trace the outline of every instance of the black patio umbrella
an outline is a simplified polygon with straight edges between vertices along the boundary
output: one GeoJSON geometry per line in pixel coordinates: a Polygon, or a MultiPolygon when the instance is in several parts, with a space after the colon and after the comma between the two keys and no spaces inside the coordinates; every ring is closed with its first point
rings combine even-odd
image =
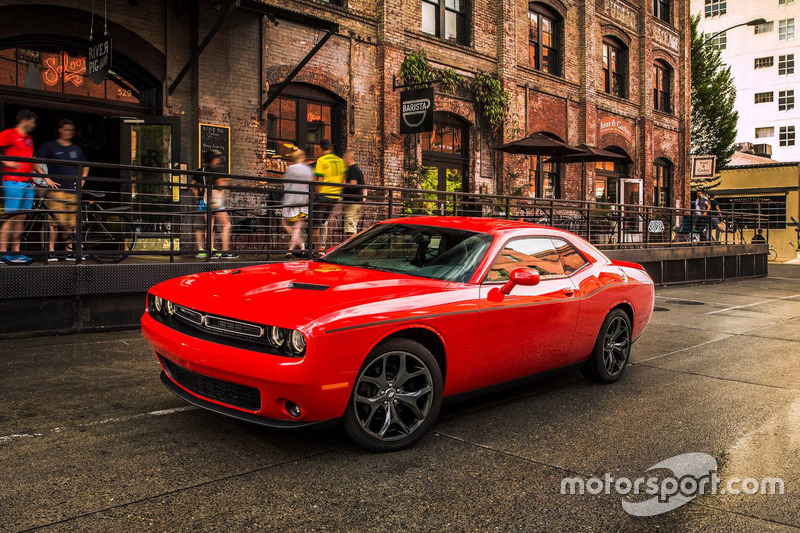
{"type": "Polygon", "coordinates": [[[593,147],[583,143],[575,147],[580,149],[581,153],[566,154],[559,156],[554,156],[547,160],[547,162],[562,163],[582,163],[582,167],[581,198],[585,198],[586,190],[586,162],[617,162],[630,161],[628,156],[614,152],[593,147]]]}
{"type": "Polygon", "coordinates": [[[541,133],[535,133],[527,137],[500,146],[493,149],[506,153],[539,156],[548,156],[559,157],[574,154],[578,154],[583,153],[583,150],[569,145],[563,142],[541,133]]]}

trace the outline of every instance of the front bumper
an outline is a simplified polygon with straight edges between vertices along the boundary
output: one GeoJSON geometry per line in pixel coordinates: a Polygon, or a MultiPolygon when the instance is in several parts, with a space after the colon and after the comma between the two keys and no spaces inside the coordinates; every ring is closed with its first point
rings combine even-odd
{"type": "Polygon", "coordinates": [[[143,335],[159,358],[162,369],[162,379],[172,391],[191,403],[216,412],[270,427],[284,428],[309,426],[313,423],[334,421],[341,418],[347,405],[355,373],[340,373],[326,355],[327,351],[324,343],[309,341],[305,358],[296,359],[261,353],[216,343],[190,336],[167,327],[145,313],[141,321],[143,335]],[[248,408],[228,403],[211,393],[204,396],[202,387],[193,387],[169,374],[169,365],[211,382],[218,381],[236,387],[258,390],[258,401],[247,403],[248,408]],[[292,417],[284,407],[287,400],[300,407],[301,417],[292,417]]]}

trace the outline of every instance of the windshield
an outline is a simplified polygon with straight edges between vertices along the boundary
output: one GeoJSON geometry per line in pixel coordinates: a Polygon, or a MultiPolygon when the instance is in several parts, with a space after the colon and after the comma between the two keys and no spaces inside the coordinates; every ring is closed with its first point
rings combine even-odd
{"type": "Polygon", "coordinates": [[[373,227],[340,246],[324,257],[322,262],[359,267],[447,281],[464,282],[468,281],[476,269],[492,241],[492,237],[486,234],[448,228],[431,226],[398,224],[382,224],[373,227]]]}

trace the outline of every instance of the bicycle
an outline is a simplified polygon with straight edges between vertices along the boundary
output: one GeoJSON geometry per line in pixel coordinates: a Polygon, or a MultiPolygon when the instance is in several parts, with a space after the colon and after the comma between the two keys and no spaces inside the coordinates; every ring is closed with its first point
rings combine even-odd
{"type": "MultiPolygon", "coordinates": [[[[134,249],[137,238],[137,233],[129,218],[120,212],[131,209],[127,207],[104,209],[94,201],[104,198],[105,194],[88,191],[84,191],[84,195],[92,199],[84,202],[84,207],[82,217],[81,248],[94,262],[111,264],[120,262],[126,259],[134,249]]],[[[13,266],[31,264],[38,257],[45,257],[48,253],[45,235],[49,234],[51,223],[55,223],[55,217],[46,204],[46,197],[37,196],[31,210],[27,213],[20,239],[20,253],[30,258],[26,261],[10,261],[5,258],[7,254],[0,257],[4,263],[13,266]]],[[[74,232],[69,238],[75,251],[77,239],[74,232]]]]}
{"type": "Polygon", "coordinates": [[[777,260],[778,256],[777,250],[775,250],[772,244],[769,244],[768,257],[769,262],[773,262],[777,260]]]}

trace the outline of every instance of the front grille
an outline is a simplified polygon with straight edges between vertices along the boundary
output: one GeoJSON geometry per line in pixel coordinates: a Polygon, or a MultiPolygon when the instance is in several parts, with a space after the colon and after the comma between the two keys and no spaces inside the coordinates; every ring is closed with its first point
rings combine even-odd
{"type": "Polygon", "coordinates": [[[231,383],[195,373],[176,364],[163,357],[158,356],[171,378],[179,384],[195,394],[233,406],[252,411],[258,411],[261,405],[260,390],[253,388],[231,383]]]}
{"type": "Polygon", "coordinates": [[[264,328],[251,324],[243,322],[209,315],[206,319],[205,326],[210,329],[242,336],[253,337],[258,339],[262,337],[264,333],[264,328]]]}

